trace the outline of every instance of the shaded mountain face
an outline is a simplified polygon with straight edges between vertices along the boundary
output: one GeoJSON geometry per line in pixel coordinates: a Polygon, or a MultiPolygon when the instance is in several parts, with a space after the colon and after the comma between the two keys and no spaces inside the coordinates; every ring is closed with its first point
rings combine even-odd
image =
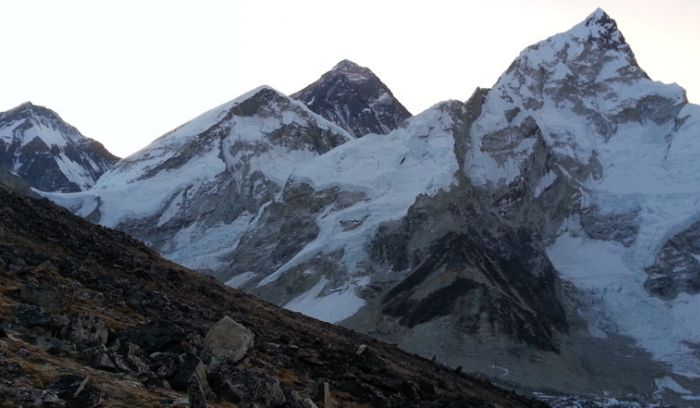
{"type": "Polygon", "coordinates": [[[53,192],[69,192],[85,190],[91,187],[99,177],[119,160],[106,150],[103,145],[82,135],[78,130],[64,122],[56,113],[46,108],[29,103],[25,103],[9,111],[0,114],[0,166],[23,179],[32,187],[42,191],[53,192]]]}
{"type": "Polygon", "coordinates": [[[411,116],[407,109],[395,98],[387,86],[370,70],[347,60],[343,60],[318,80],[291,96],[307,105],[311,110],[343,128],[356,137],[360,137],[369,133],[386,134],[397,128],[402,122],[411,116]]]}
{"type": "MultiPolygon", "coordinates": [[[[639,67],[615,22],[600,9],[573,28],[525,49],[491,89],[478,89],[467,102],[443,102],[409,119],[392,132],[355,138],[297,162],[274,187],[274,194],[262,195],[243,218],[216,219],[198,224],[214,207],[192,207],[186,222],[169,232],[149,233],[169,223],[170,209],[141,216],[142,210],[121,213],[119,199],[109,199],[110,185],[84,193],[51,197],[83,215],[95,217],[97,205],[101,222],[116,217],[107,223],[128,231],[144,231],[140,236],[174,260],[207,272],[230,284],[285,308],[356,329],[453,366],[463,366],[517,386],[581,394],[607,394],[682,405],[700,393],[698,351],[700,328],[694,316],[700,306],[696,282],[698,195],[700,107],[688,103],[681,87],[653,82],[639,67]]],[[[173,197],[158,199],[178,210],[186,200],[206,194],[180,194],[166,182],[151,184],[140,197],[173,197]]],[[[154,148],[131,179],[146,178],[168,156],[154,148]]],[[[211,201],[235,207],[240,200],[228,200],[213,187],[211,201]]],[[[190,180],[196,166],[180,173],[166,172],[177,180],[190,180]]],[[[226,180],[242,175],[236,167],[226,180]]],[[[199,133],[185,126],[182,135],[199,133]]],[[[129,190],[116,189],[115,198],[129,190]]]]}
{"type": "Polygon", "coordinates": [[[224,406],[270,406],[291,408],[325,406],[331,401],[336,406],[400,406],[423,407],[468,406],[516,407],[539,406],[537,402],[500,389],[483,380],[476,379],[359,334],[272,306],[202,275],[164,260],[144,245],[125,234],[91,224],[46,201],[23,197],[0,185],[0,387],[0,406],[187,406],[224,406]],[[210,360],[214,324],[226,315],[248,329],[255,339],[240,360],[210,360]]]}

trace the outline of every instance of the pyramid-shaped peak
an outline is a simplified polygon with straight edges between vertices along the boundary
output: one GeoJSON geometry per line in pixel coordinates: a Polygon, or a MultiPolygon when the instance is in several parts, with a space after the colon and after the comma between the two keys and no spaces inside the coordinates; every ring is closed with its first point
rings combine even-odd
{"type": "Polygon", "coordinates": [[[586,22],[596,23],[599,22],[609,20],[611,19],[607,12],[601,8],[600,7],[595,10],[587,17],[586,22]]]}
{"type": "Polygon", "coordinates": [[[568,33],[578,38],[591,38],[603,41],[608,44],[625,44],[625,38],[619,30],[616,22],[602,8],[597,8],[594,12],[589,15],[586,19],[571,29],[568,33]]]}
{"type": "Polygon", "coordinates": [[[340,71],[355,71],[367,69],[348,59],[343,59],[338,63],[334,66],[333,70],[340,71]]]}
{"type": "Polygon", "coordinates": [[[385,134],[397,128],[403,121],[411,116],[410,112],[396,99],[388,87],[369,69],[344,58],[329,71],[323,74],[320,79],[301,90],[291,95],[291,98],[302,102],[314,112],[345,129],[353,135],[359,137],[371,133],[378,133],[385,134]]]}
{"type": "Polygon", "coordinates": [[[334,66],[327,74],[334,75],[340,74],[347,77],[351,80],[379,80],[370,69],[359,65],[354,62],[347,59],[344,59],[334,66]]]}

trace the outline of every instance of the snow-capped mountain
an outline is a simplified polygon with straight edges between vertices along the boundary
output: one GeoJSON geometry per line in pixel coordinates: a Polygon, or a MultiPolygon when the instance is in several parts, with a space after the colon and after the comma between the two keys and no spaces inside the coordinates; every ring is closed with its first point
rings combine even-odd
{"type": "MultiPolygon", "coordinates": [[[[395,131],[356,138],[294,100],[263,87],[209,112],[165,136],[112,169],[88,192],[50,195],[52,199],[93,220],[128,231],[153,245],[169,258],[208,273],[278,305],[389,340],[410,351],[485,374],[519,388],[636,398],[648,402],[660,399],[675,405],[689,405],[700,398],[699,324],[700,186],[700,107],[688,103],[681,87],[653,82],[639,66],[613,19],[598,9],[578,25],[524,50],[491,89],[478,89],[467,102],[445,101],[403,122],[395,131]]],[[[345,128],[353,117],[326,115],[345,128]]]]}
{"type": "Polygon", "coordinates": [[[54,112],[44,107],[27,102],[8,111],[0,114],[0,167],[22,178],[31,186],[39,190],[69,192],[89,189],[99,177],[119,160],[106,150],[102,144],[84,136],[75,128],[66,123],[54,112]]]}
{"type": "Polygon", "coordinates": [[[369,69],[358,65],[348,60],[343,60],[325,74],[318,80],[290,97],[302,101],[313,111],[332,122],[338,124],[357,138],[370,133],[385,134],[395,129],[405,120],[412,115],[394,96],[389,88],[369,69]]]}
{"type": "Polygon", "coordinates": [[[700,164],[695,158],[700,151],[700,107],[688,103],[682,87],[653,82],[639,66],[614,21],[600,9],[572,30],[525,49],[484,100],[483,113],[472,126],[469,142],[473,145],[465,159],[465,173],[475,185],[499,197],[500,210],[539,229],[547,246],[547,255],[562,278],[573,283],[587,299],[594,299],[607,318],[604,323],[588,315],[591,330],[605,331],[603,326],[614,325],[617,333],[632,338],[657,360],[670,365],[675,373],[700,377],[700,360],[696,353],[700,338],[700,322],[693,311],[700,310],[698,292],[697,229],[696,221],[700,215],[700,164]],[[566,185],[570,195],[557,194],[566,185]],[[549,224],[538,220],[547,216],[549,224]]]}
{"type": "Polygon", "coordinates": [[[268,87],[261,87],[207,112],[158,139],[142,150],[122,160],[101,178],[90,191],[73,194],[48,196],[79,214],[103,225],[121,229],[149,243],[167,257],[185,265],[214,273],[221,270],[221,257],[235,249],[241,234],[255,218],[260,208],[279,194],[289,175],[295,167],[351,139],[347,132],[310,111],[306,106],[268,87]]]}

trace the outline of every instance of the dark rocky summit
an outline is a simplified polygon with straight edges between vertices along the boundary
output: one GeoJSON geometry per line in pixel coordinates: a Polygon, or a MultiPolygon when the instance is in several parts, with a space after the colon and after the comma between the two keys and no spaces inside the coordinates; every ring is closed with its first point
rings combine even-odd
{"type": "Polygon", "coordinates": [[[483,380],[476,379],[346,329],[320,322],[270,305],[204,276],[167,261],[128,235],[91,224],[46,201],[25,197],[0,185],[0,389],[0,407],[33,406],[62,407],[132,406],[347,407],[502,407],[535,406],[539,403],[500,389],[483,380]],[[234,333],[237,341],[221,341],[221,332],[234,333]]]}
{"type": "Polygon", "coordinates": [[[343,60],[319,79],[291,97],[305,103],[312,111],[337,124],[355,136],[360,137],[369,133],[386,134],[397,128],[405,120],[411,116],[410,112],[396,99],[388,87],[369,69],[358,65],[348,60],[343,60]]]}

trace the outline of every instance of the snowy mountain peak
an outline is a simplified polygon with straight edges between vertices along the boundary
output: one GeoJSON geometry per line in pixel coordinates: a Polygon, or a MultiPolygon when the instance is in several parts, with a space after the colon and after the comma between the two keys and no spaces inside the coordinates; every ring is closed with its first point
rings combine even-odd
{"type": "MultiPolygon", "coordinates": [[[[83,137],[78,130],[63,121],[57,113],[45,107],[28,102],[25,102],[15,107],[4,113],[0,113],[0,121],[4,124],[13,123],[17,124],[27,122],[23,127],[34,126],[40,126],[59,131],[60,137],[55,138],[47,132],[40,132],[36,134],[31,134],[32,137],[38,137],[44,141],[48,145],[54,145],[63,146],[69,142],[79,142],[83,137]]],[[[7,140],[11,140],[12,136],[7,132],[0,131],[0,137],[7,140]]],[[[32,140],[25,140],[24,143],[28,143],[32,140]]],[[[16,138],[18,133],[14,133],[16,138]]],[[[28,133],[24,135],[30,136],[28,133]]]]}
{"type": "Polygon", "coordinates": [[[76,128],[63,121],[57,113],[45,107],[26,102],[8,111],[0,114],[0,167],[4,167],[12,173],[24,179],[32,187],[45,191],[76,191],[86,189],[93,185],[97,178],[119,160],[110,153],[99,143],[82,135],[76,128]]]}
{"type": "Polygon", "coordinates": [[[397,100],[387,86],[369,69],[346,59],[337,64],[317,81],[291,96],[307,105],[311,110],[342,127],[355,136],[360,137],[366,134],[373,133],[385,134],[397,128],[403,121],[411,116],[410,112],[397,100]]]}
{"type": "Polygon", "coordinates": [[[630,48],[616,24],[604,11],[598,9],[582,22],[571,29],[526,48],[499,79],[485,102],[484,113],[475,124],[474,143],[482,146],[484,153],[493,149],[493,157],[485,158],[476,150],[470,160],[468,174],[478,185],[489,181],[505,185],[519,177],[521,160],[531,152],[530,148],[538,137],[557,153],[567,158],[568,168],[583,177],[601,178],[601,157],[598,147],[616,135],[622,134],[621,130],[636,123],[643,125],[648,121],[667,128],[667,135],[676,124],[678,114],[687,102],[685,91],[677,85],[668,85],[652,81],[638,65],[630,48]],[[506,155],[514,160],[505,166],[506,155]],[[505,155],[502,146],[512,147],[505,155]],[[507,132],[510,140],[503,140],[507,132]],[[517,137],[508,132],[517,133],[517,137]]]}
{"type": "Polygon", "coordinates": [[[608,48],[622,50],[632,53],[625,40],[624,36],[619,30],[616,22],[603,10],[598,8],[583,21],[568,31],[571,35],[582,39],[586,38],[593,39],[608,48]]]}

